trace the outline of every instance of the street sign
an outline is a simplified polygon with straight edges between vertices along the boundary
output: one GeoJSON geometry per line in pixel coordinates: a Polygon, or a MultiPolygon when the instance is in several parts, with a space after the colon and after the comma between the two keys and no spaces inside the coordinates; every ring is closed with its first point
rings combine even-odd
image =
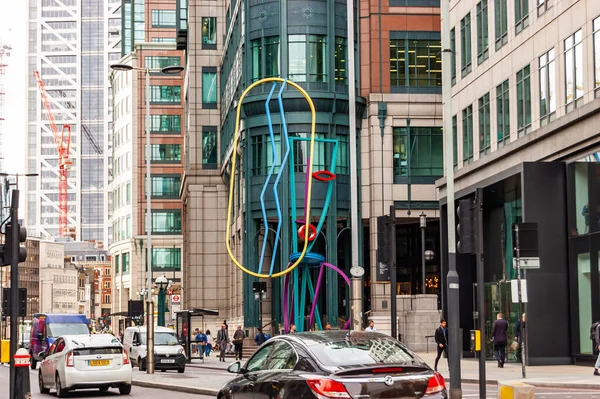
{"type": "Polygon", "coordinates": [[[358,278],[363,276],[365,271],[364,268],[363,268],[359,266],[355,266],[350,269],[350,271],[351,275],[358,278]]]}
{"type": "Polygon", "coordinates": [[[180,303],[181,298],[180,297],[179,295],[172,295],[171,298],[171,302],[174,303],[180,303]]]}
{"type": "MultiPolygon", "coordinates": [[[[519,303],[518,292],[518,282],[519,280],[515,279],[514,280],[510,280],[511,282],[511,298],[513,303],[519,303]]],[[[527,290],[527,281],[524,279],[520,279],[521,285],[521,298],[522,296],[521,302],[523,303],[527,303],[528,301],[527,290]]]]}
{"type": "Polygon", "coordinates": [[[378,261],[376,271],[377,272],[376,281],[376,282],[380,283],[385,282],[390,282],[391,275],[389,266],[387,263],[379,262],[378,261]]]}
{"type": "MultiPolygon", "coordinates": [[[[540,261],[539,257],[523,257],[521,258],[520,259],[520,265],[519,265],[521,269],[539,269],[540,267],[540,261]]],[[[517,270],[517,262],[516,258],[513,258],[513,268],[517,270]]]]}

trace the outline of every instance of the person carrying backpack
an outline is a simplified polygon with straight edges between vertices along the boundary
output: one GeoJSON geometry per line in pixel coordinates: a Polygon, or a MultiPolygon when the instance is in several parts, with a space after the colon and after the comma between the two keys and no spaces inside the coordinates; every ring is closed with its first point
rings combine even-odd
{"type": "Polygon", "coordinates": [[[262,332],[262,328],[258,328],[257,331],[258,331],[255,337],[255,342],[257,346],[261,346],[266,340],[265,334],[262,332]]]}
{"type": "MultiPolygon", "coordinates": [[[[596,349],[600,350],[600,321],[594,322],[590,329],[590,339],[592,339],[594,343],[594,349],[596,349]]],[[[599,367],[600,369],[600,354],[599,352],[596,362],[594,366],[594,371],[593,375],[600,376],[599,367]]]]}

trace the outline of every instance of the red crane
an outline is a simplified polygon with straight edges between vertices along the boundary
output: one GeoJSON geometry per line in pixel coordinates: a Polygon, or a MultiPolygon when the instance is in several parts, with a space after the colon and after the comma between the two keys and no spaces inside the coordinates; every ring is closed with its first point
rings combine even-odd
{"type": "Polygon", "coordinates": [[[67,234],[67,202],[68,198],[67,191],[67,175],[72,163],[70,159],[71,127],[67,124],[63,124],[62,133],[59,134],[58,129],[56,125],[51,107],[47,97],[45,87],[40,75],[39,71],[35,71],[34,75],[37,81],[43,104],[47,112],[47,117],[50,128],[53,134],[58,153],[59,183],[59,236],[62,237],[67,234]]]}

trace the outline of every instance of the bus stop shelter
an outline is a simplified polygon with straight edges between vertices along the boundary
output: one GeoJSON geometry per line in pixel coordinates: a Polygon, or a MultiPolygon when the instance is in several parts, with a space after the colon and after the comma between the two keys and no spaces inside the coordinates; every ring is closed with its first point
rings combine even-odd
{"type": "Polygon", "coordinates": [[[195,309],[183,310],[176,312],[176,332],[180,343],[184,348],[188,364],[193,358],[204,359],[204,354],[199,350],[194,337],[192,337],[193,332],[192,329],[192,321],[197,320],[200,316],[201,320],[202,330],[204,330],[204,316],[218,316],[219,312],[216,310],[197,308],[193,308],[195,309]]]}

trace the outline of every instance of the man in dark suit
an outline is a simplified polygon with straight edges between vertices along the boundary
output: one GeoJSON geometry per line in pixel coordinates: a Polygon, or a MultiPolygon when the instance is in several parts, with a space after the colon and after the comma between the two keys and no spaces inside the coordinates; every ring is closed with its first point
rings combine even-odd
{"type": "Polygon", "coordinates": [[[435,360],[434,369],[436,372],[440,356],[445,352],[447,358],[448,356],[447,348],[448,340],[447,324],[446,320],[442,319],[440,323],[440,327],[437,328],[434,335],[435,341],[437,345],[437,356],[435,360]]]}
{"type": "Polygon", "coordinates": [[[505,361],[505,351],[507,342],[507,338],[508,322],[503,319],[503,314],[498,312],[497,319],[493,324],[491,335],[492,336],[491,340],[494,346],[494,355],[498,362],[498,367],[503,368],[505,361]]]}

